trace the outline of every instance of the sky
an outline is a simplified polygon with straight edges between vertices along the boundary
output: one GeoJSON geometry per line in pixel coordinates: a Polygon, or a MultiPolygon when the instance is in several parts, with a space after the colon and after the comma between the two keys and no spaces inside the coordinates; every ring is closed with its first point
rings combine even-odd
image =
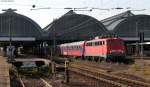
{"type": "Polygon", "coordinates": [[[112,16],[123,12],[129,10],[130,10],[135,14],[145,14],[150,15],[150,0],[0,0],[0,13],[4,12],[1,10],[4,9],[9,9],[7,8],[17,9],[17,11],[16,12],[20,14],[28,17],[33,20],[43,28],[47,26],[49,24],[55,19],[57,19],[70,10],[68,9],[62,9],[65,8],[87,8],[85,9],[81,9],[86,11],[74,11],[79,14],[83,14],[91,16],[99,20],[101,20],[112,16]],[[103,10],[95,9],[91,11],[87,11],[92,8],[97,8],[106,9],[108,10],[103,10]],[[119,7],[124,9],[113,9],[119,7]],[[42,9],[44,8],[52,8],[50,9],[42,9]],[[35,5],[35,8],[32,7],[32,5],[35,5]],[[35,10],[30,10],[33,9],[35,10]],[[39,10],[36,10],[37,9],[39,10]]]}

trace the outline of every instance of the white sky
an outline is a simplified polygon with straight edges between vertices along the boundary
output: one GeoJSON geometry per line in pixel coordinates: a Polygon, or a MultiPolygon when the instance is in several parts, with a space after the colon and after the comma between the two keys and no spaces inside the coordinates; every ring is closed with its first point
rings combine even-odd
{"type": "MultiPolygon", "coordinates": [[[[55,8],[64,8],[68,7],[75,8],[86,7],[93,8],[91,7],[100,8],[105,8],[110,9],[110,10],[111,11],[101,10],[94,10],[90,12],[88,11],[76,11],[76,13],[89,15],[99,20],[101,20],[108,17],[115,15],[122,12],[126,11],[128,9],[116,10],[111,9],[112,8],[120,7],[125,8],[131,7],[131,10],[136,10],[147,9],[143,11],[133,11],[133,13],[138,14],[146,14],[150,15],[150,0],[14,0],[14,2],[0,2],[0,10],[5,9],[11,8],[16,9],[17,9],[17,13],[24,15],[30,18],[36,22],[43,28],[47,25],[53,21],[53,19],[58,18],[70,10],[60,9],[48,9],[34,10],[30,10],[32,9],[32,5],[35,4],[37,6],[34,8],[42,8],[46,7],[55,8]]],[[[5,0],[7,1],[9,0],[5,0]]],[[[1,1],[3,0],[0,0],[1,1]]]]}

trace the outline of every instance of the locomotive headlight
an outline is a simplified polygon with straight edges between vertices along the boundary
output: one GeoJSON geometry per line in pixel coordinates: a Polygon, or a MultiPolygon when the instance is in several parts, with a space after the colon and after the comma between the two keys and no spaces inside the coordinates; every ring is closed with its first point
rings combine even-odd
{"type": "Polygon", "coordinates": [[[123,50],[119,50],[119,52],[124,53],[124,51],[123,50]]]}
{"type": "Polygon", "coordinates": [[[123,49],[122,51],[121,49],[121,53],[124,53],[123,49]]]}
{"type": "Polygon", "coordinates": [[[124,53],[124,51],[120,49],[118,50],[110,50],[110,53],[124,53]]]}

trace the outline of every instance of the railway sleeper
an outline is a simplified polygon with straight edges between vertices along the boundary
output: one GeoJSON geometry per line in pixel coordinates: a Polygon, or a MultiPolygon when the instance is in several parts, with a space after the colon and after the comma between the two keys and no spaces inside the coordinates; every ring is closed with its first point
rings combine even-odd
{"type": "MultiPolygon", "coordinates": [[[[96,76],[103,78],[101,77],[106,78],[109,80],[114,80],[124,84],[127,84],[132,86],[141,87],[150,87],[150,84],[139,81],[137,81],[125,78],[119,77],[112,75],[100,72],[98,72],[95,70],[88,69],[84,68],[85,69],[77,67],[75,68],[78,68],[78,72],[79,70],[85,73],[97,75],[96,76]]],[[[72,66],[71,70],[73,68],[72,66]]]]}
{"type": "Polygon", "coordinates": [[[107,87],[108,87],[109,84],[109,87],[129,87],[131,87],[120,83],[119,83],[109,80],[102,78],[100,78],[94,75],[86,73],[85,75],[85,72],[81,72],[77,69],[71,69],[70,71],[76,72],[76,73],[84,75],[84,76],[96,79],[102,82],[103,83],[102,87],[107,87]],[[107,85],[107,86],[106,86],[106,85],[107,85]]]}

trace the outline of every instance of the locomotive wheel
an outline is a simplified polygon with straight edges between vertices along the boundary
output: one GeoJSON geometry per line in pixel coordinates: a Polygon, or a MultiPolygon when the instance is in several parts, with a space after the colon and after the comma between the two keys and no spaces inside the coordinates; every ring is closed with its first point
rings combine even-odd
{"type": "Polygon", "coordinates": [[[104,61],[104,58],[100,57],[99,60],[100,62],[104,61]]]}
{"type": "Polygon", "coordinates": [[[104,60],[109,63],[110,61],[111,63],[111,60],[107,58],[104,60]]]}
{"type": "Polygon", "coordinates": [[[93,59],[90,57],[88,57],[88,60],[91,61],[93,59]]]}
{"type": "Polygon", "coordinates": [[[98,56],[97,58],[96,56],[94,59],[95,62],[98,62],[99,60],[98,56]]]}

